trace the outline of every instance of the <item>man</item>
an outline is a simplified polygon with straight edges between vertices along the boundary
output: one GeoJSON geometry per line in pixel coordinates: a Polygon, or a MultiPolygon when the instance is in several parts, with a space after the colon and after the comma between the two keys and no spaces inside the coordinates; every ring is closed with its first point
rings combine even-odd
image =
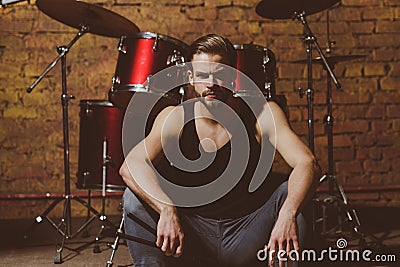
{"type": "MultiPolygon", "coordinates": [[[[125,230],[127,234],[150,240],[155,243],[154,247],[136,242],[128,242],[134,266],[178,266],[267,266],[257,258],[257,253],[265,248],[268,252],[282,250],[288,253],[292,250],[299,251],[305,232],[305,225],[302,210],[318,184],[320,169],[313,155],[308,148],[291,129],[281,108],[275,103],[256,100],[246,101],[233,95],[232,90],[236,73],[230,69],[236,65],[236,51],[226,38],[213,34],[201,37],[191,44],[189,56],[192,66],[188,73],[190,85],[186,94],[190,99],[176,107],[168,107],[159,113],[148,136],[131,150],[119,172],[128,187],[124,195],[124,215],[130,214],[156,230],[156,234],[145,229],[142,224],[126,218],[125,230]],[[272,144],[293,169],[287,181],[269,194],[271,179],[264,179],[254,187],[255,174],[270,153],[272,144]],[[238,160],[237,153],[242,154],[238,160]]],[[[269,260],[271,265],[277,256],[276,251],[269,260]]]]}

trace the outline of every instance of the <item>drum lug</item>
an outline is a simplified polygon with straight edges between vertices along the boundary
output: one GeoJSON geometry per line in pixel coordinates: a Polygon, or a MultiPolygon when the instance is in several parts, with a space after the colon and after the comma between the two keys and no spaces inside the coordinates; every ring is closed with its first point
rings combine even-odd
{"type": "Polygon", "coordinates": [[[88,177],[89,179],[90,173],[91,172],[85,171],[83,174],[83,186],[82,184],[83,188],[86,188],[86,181],[88,177]]]}
{"type": "Polygon", "coordinates": [[[264,91],[266,99],[268,100],[272,99],[271,87],[272,83],[270,82],[265,82],[265,87],[264,85],[265,93],[264,91]]]}
{"type": "Polygon", "coordinates": [[[111,89],[112,91],[114,89],[114,85],[118,84],[119,85],[120,84],[120,80],[119,76],[113,76],[112,79],[112,83],[113,85],[111,89]]]}
{"type": "Polygon", "coordinates": [[[268,55],[268,49],[266,48],[264,48],[264,54],[263,61],[263,65],[266,65],[270,60],[269,56],[268,55]]]}
{"type": "Polygon", "coordinates": [[[148,75],[146,79],[146,83],[144,87],[145,87],[145,91],[148,92],[149,92],[149,88],[151,88],[150,83],[151,83],[152,75],[148,75]]]}
{"type": "Polygon", "coordinates": [[[159,36],[160,35],[156,34],[155,41],[152,48],[153,52],[157,52],[158,50],[158,44],[159,36]]]}
{"type": "MultiPolygon", "coordinates": [[[[87,106],[86,104],[85,115],[86,117],[90,117],[92,113],[92,108],[91,110],[89,103],[87,106]]],[[[86,175],[86,173],[83,174],[86,175]]],[[[88,173],[87,174],[88,176],[88,173]]]]}
{"type": "Polygon", "coordinates": [[[126,36],[122,36],[120,39],[118,46],[118,51],[124,54],[126,54],[127,50],[126,52],[126,46],[124,44],[124,39],[125,41],[126,36]]]}
{"type": "Polygon", "coordinates": [[[180,51],[174,49],[172,54],[168,56],[167,61],[167,66],[183,64],[185,63],[185,60],[180,51]]]}

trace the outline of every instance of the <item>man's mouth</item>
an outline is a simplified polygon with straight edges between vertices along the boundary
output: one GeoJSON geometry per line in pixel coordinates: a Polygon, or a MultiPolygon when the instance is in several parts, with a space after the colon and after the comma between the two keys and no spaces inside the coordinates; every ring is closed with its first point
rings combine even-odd
{"type": "Polygon", "coordinates": [[[209,98],[215,98],[217,97],[216,93],[210,90],[208,90],[202,94],[202,97],[209,98]]]}
{"type": "Polygon", "coordinates": [[[214,94],[208,94],[204,97],[209,98],[215,98],[218,97],[214,94]]]}

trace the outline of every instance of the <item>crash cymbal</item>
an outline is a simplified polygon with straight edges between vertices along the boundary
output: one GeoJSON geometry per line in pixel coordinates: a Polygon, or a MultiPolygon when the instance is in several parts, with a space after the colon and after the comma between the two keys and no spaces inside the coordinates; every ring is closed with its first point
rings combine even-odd
{"type": "Polygon", "coordinates": [[[138,27],[132,22],[124,17],[102,7],[76,0],[37,0],[36,3],[39,9],[47,15],[56,20],[69,26],[80,29],[82,25],[88,27],[88,32],[99,35],[118,38],[124,35],[131,34],[139,32],[138,27]]]}
{"type": "MultiPolygon", "coordinates": [[[[334,65],[340,62],[344,61],[348,61],[365,57],[365,55],[327,55],[325,57],[327,61],[330,65],[334,64],[334,65]]],[[[321,57],[317,57],[313,59],[312,62],[315,63],[323,64],[323,61],[321,57]]],[[[291,63],[295,63],[304,64],[308,62],[308,60],[306,59],[301,59],[303,60],[291,61],[291,63]]]]}
{"type": "Polygon", "coordinates": [[[256,7],[256,13],[262,17],[266,18],[275,19],[291,19],[294,15],[295,12],[300,12],[304,11],[306,15],[310,15],[329,8],[341,0],[262,0],[256,7]]]}

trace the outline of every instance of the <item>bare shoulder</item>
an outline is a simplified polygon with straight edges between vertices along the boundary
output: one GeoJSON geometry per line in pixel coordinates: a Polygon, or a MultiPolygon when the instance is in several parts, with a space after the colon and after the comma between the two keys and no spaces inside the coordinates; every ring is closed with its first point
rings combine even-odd
{"type": "Polygon", "coordinates": [[[161,111],[157,116],[155,120],[150,134],[160,134],[165,137],[178,134],[183,123],[183,110],[182,106],[168,106],[161,111]]]}
{"type": "Polygon", "coordinates": [[[261,110],[261,111],[257,117],[259,132],[260,130],[260,134],[266,134],[270,135],[274,134],[276,127],[289,127],[289,125],[285,114],[281,107],[275,102],[273,101],[267,101],[263,106],[261,110]]]}

